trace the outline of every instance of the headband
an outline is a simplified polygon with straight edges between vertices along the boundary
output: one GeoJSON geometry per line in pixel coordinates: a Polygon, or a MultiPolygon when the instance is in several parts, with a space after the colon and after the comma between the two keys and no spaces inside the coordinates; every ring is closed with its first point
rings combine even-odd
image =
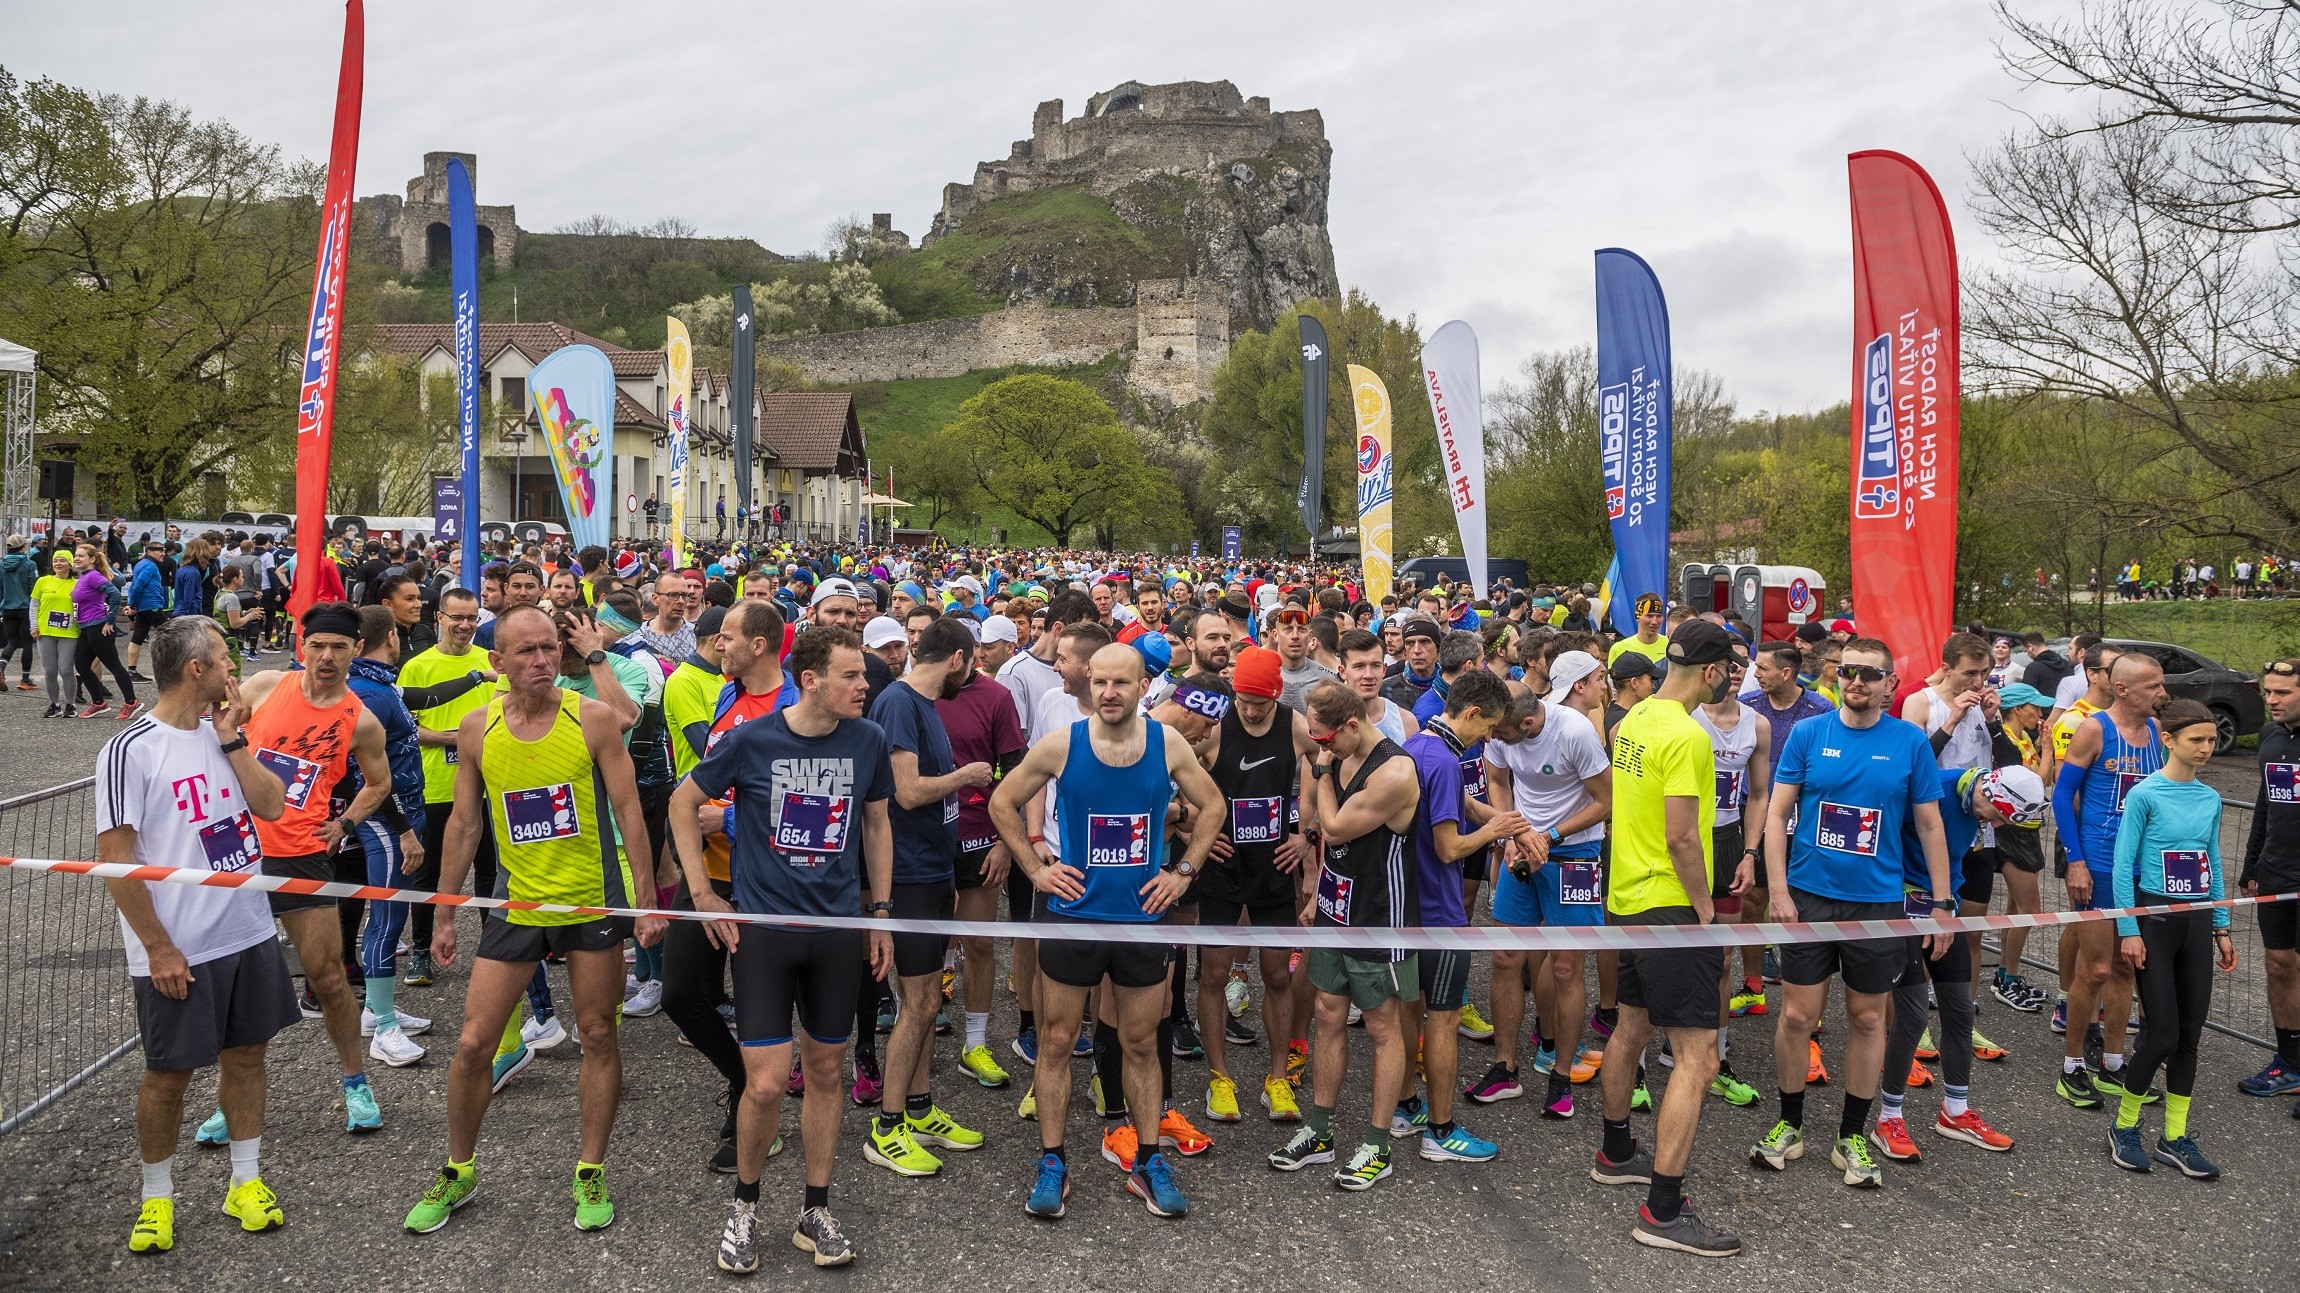
{"type": "Polygon", "coordinates": [[[1225,718],[1231,706],[1231,696],[1190,684],[1181,684],[1174,693],[1172,699],[1185,710],[1217,723],[1225,718]]]}
{"type": "Polygon", "coordinates": [[[596,619],[603,626],[620,635],[635,633],[639,626],[606,603],[601,603],[595,610],[596,619]]]}
{"type": "Polygon", "coordinates": [[[356,643],[362,641],[363,635],[360,619],[357,614],[347,609],[337,609],[330,607],[318,607],[306,613],[302,621],[303,634],[307,637],[316,634],[330,634],[345,637],[356,643]]]}

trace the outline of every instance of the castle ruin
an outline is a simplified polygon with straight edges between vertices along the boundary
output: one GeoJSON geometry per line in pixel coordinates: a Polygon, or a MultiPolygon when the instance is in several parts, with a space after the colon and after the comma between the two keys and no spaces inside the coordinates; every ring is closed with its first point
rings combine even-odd
{"type": "MultiPolygon", "coordinates": [[[[476,199],[478,170],[474,153],[426,152],[423,174],[407,182],[405,199],[387,193],[356,199],[355,225],[364,241],[362,258],[411,273],[447,266],[451,257],[446,167],[449,160],[460,158],[469,172],[476,199]]],[[[513,205],[476,206],[478,255],[499,273],[511,269],[520,235],[513,205]]]]}

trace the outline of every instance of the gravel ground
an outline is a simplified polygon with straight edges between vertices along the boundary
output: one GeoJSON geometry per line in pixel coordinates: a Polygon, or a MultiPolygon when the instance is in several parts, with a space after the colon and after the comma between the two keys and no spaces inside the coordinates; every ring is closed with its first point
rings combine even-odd
{"type": "MultiPolygon", "coordinates": [[[[2013,1056],[1976,1073],[1975,1106],[2020,1143],[2003,1156],[1927,1136],[1922,1165],[1888,1165],[1882,1191],[1854,1193],[1815,1154],[1779,1175],[1748,1166],[1744,1152],[1774,1119],[1770,1020],[1746,1017],[1733,1025],[1735,1067],[1768,1094],[1750,1110],[1708,1101],[1686,1188],[1704,1217],[1743,1238],[1741,1259],[1715,1263],[1642,1249],[1627,1239],[1639,1193],[1595,1186],[1585,1174],[1599,1131],[1591,1102],[1571,1122],[1542,1121],[1531,1098],[1465,1112],[1466,1123],[1503,1147],[1491,1165],[1433,1164],[1401,1153],[1395,1177],[1364,1196],[1340,1193],[1321,1172],[1276,1175],[1262,1159],[1286,1134],[1257,1116],[1228,1127],[1198,1119],[1217,1145],[1177,1170],[1193,1211],[1178,1222],[1149,1217],[1095,1153],[1083,1062],[1071,1120],[1075,1187],[1067,1219],[1048,1225],[1023,1214],[1038,1138],[1013,1112],[1020,1088],[986,1091],[956,1071],[952,1038],[940,1041],[940,1102],[991,1140],[981,1153],[951,1156],[939,1179],[902,1180],[861,1160],[858,1112],[845,1119],[833,1204],[862,1255],[849,1271],[821,1276],[890,1289],[1139,1289],[1146,1258],[1194,1289],[1265,1288],[1305,1279],[1325,1288],[1744,1289],[1748,1287],[2263,1288],[2286,1283],[2297,1226],[2288,1205],[2289,1102],[2245,1099],[2232,1086],[2264,1058],[2250,1045],[2207,1033],[2194,1129],[2227,1174],[2212,1185],[2115,1170],[2101,1146],[2108,1114],[2073,1110],[2051,1096],[2058,1046],[2042,1015],[2020,1016],[1987,1002],[1981,1027],[2013,1056]]],[[[719,1120],[716,1077],[658,1016],[625,1022],[625,1094],[608,1169],[619,1220],[597,1235],[572,1230],[567,1184],[576,1138],[574,1046],[546,1053],[495,1102],[481,1146],[482,1194],[441,1233],[411,1238],[398,1225],[443,1156],[445,1049],[414,1068],[374,1073],[388,1125],[358,1140],[341,1132],[331,1053],[316,1023],[295,1026],[275,1045],[264,1171],[290,1219],[281,1232],[244,1236],[218,1212],[229,1169],[220,1153],[192,1149],[189,1132],[211,1107],[212,1084],[195,1081],[178,1160],[178,1246],[170,1255],[136,1259],[124,1247],[138,1192],[132,1114],[138,1067],[132,1055],[0,1144],[0,1288],[487,1289],[535,1277],[605,1288],[660,1288],[675,1278],[722,1278],[712,1259],[730,1182],[705,1170],[719,1120]]],[[[84,774],[112,723],[45,723],[14,694],[0,699],[13,790],[84,774]]],[[[773,1159],[766,1174],[763,1279],[812,1277],[784,1228],[797,1209],[799,1153],[773,1159]]],[[[459,1020],[463,978],[453,973],[401,1000],[437,1020],[427,1042],[447,1046],[459,1020]]],[[[1366,1041],[1353,1033],[1353,1074],[1336,1124],[1348,1129],[1365,1115],[1366,1041]]],[[[1203,1063],[1176,1063],[1177,1094],[1194,1117],[1203,1108],[1203,1063]]],[[[1835,1087],[1812,1095],[1807,1124],[1825,1137],[1841,1099],[1835,1087]]],[[[1490,1047],[1463,1043],[1464,1079],[1483,1071],[1490,1047]]],[[[1002,991],[992,1039],[1002,1048],[1015,1023],[1002,991]]],[[[1938,1089],[1911,1093],[1913,1122],[1932,1117],[1938,1089]]],[[[1823,1038],[1832,1065],[1842,1063],[1840,1023],[1823,1038]]],[[[1265,1054],[1257,1046],[1233,1061],[1243,1074],[1265,1054]]],[[[1474,999],[1488,1001],[1481,963],[1474,999]]]]}

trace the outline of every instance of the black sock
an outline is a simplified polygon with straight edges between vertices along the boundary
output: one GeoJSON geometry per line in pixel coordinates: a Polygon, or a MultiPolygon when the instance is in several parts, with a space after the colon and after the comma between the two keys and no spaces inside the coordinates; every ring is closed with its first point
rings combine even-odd
{"type": "Polygon", "coordinates": [[[757,1181],[746,1183],[738,1179],[735,1188],[735,1201],[755,1204],[759,1201],[761,1192],[761,1183],[757,1181]]]}
{"type": "Polygon", "coordinates": [[[1537,1031],[1536,1038],[1537,1047],[1539,1051],[1553,1051],[1555,1047],[1555,1040],[1550,1037],[1540,1035],[1537,1031]]]}
{"type": "Polygon", "coordinates": [[[1609,1028],[1617,1027],[1618,1023],[1618,1008],[1599,1007],[1595,1012],[1595,1017],[1609,1028]]]}
{"type": "Polygon", "coordinates": [[[1636,1154],[1636,1144],[1627,1119],[1619,1120],[1603,1119],[1603,1152],[1607,1160],[1614,1163],[1624,1163],[1636,1154]]]}
{"type": "Polygon", "coordinates": [[[1097,1023],[1094,1040],[1094,1068],[1101,1082],[1105,1115],[1110,1120],[1123,1120],[1127,1115],[1127,1099],[1124,1084],[1123,1051],[1118,1039],[1116,1025],[1097,1023]]]}
{"type": "Polygon", "coordinates": [[[1441,1142],[1453,1133],[1457,1125],[1455,1121],[1450,1119],[1442,1123],[1435,1122],[1429,1123],[1428,1130],[1430,1135],[1441,1142]]]}
{"type": "Polygon", "coordinates": [[[827,1207],[830,1187],[826,1185],[818,1187],[810,1184],[804,1187],[803,1208],[827,1207]]]}
{"type": "Polygon", "coordinates": [[[1067,1163],[1065,1146],[1059,1144],[1054,1146],[1042,1148],[1042,1154],[1053,1156],[1057,1161],[1063,1163],[1066,1167],[1067,1163]]]}
{"type": "Polygon", "coordinates": [[[2288,1068],[2300,1069],[2300,1029],[2276,1028],[2275,1032],[2276,1048],[2277,1054],[2288,1068]]]}
{"type": "Polygon", "coordinates": [[[1865,1128],[1874,1097],[1861,1097],[1847,1093],[1844,1099],[1844,1106],[1841,1114],[1839,1135],[1840,1139],[1860,1136],[1865,1128]]]}
{"type": "Polygon", "coordinates": [[[1781,1109],[1781,1121],[1788,1123],[1792,1128],[1802,1129],[1804,1114],[1804,1104],[1805,1092],[1801,1091],[1793,1092],[1784,1091],[1780,1093],[1781,1109]]]}
{"type": "Polygon", "coordinates": [[[1171,991],[1170,1018],[1187,1022],[1189,1018],[1188,1000],[1189,960],[1187,948],[1177,947],[1173,949],[1173,971],[1170,977],[1171,991]]]}
{"type": "Polygon", "coordinates": [[[909,1115],[923,1117],[933,1109],[933,1099],[930,1093],[920,1093],[906,1096],[905,1109],[909,1115]]]}
{"type": "Polygon", "coordinates": [[[874,1130],[880,1134],[889,1134],[902,1123],[902,1114],[888,1114],[882,1109],[874,1114],[874,1130]]]}
{"type": "Polygon", "coordinates": [[[1030,1010],[1019,1010],[1018,1014],[1019,1018],[1018,1028],[1019,1032],[1029,1032],[1035,1029],[1035,1013],[1030,1010]]]}
{"type": "Polygon", "coordinates": [[[1555,1104],[1570,1092],[1570,1076],[1560,1069],[1553,1069],[1548,1078],[1548,1086],[1546,1094],[1546,1103],[1555,1104]]]}
{"type": "Polygon", "coordinates": [[[1655,1172],[1650,1183],[1646,1209],[1653,1221],[1659,1224],[1667,1224],[1676,1220],[1682,1211],[1682,1175],[1671,1176],[1655,1172]]]}
{"type": "Polygon", "coordinates": [[[1168,1019],[1160,1022],[1157,1029],[1156,1044],[1161,1081],[1161,1098],[1170,1101],[1173,1097],[1173,1064],[1174,1020],[1168,1019]]]}

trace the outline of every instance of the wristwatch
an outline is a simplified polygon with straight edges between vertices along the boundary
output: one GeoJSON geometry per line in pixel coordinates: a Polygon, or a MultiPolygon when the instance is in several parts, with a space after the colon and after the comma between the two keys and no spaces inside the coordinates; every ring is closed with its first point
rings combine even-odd
{"type": "Polygon", "coordinates": [[[1554,846],[1562,843],[1562,835],[1556,827],[1552,826],[1545,831],[1545,838],[1550,845],[1554,846]]]}
{"type": "Polygon", "coordinates": [[[1197,868],[1187,860],[1170,861],[1164,869],[1180,875],[1187,880],[1194,877],[1197,868]]]}
{"type": "Polygon", "coordinates": [[[1954,899],[1933,899],[1930,903],[1930,909],[1934,911],[1943,911],[1954,912],[1958,905],[1954,899]]]}
{"type": "Polygon", "coordinates": [[[585,658],[587,666],[596,667],[605,663],[608,657],[604,650],[592,650],[585,658]]]}
{"type": "Polygon", "coordinates": [[[220,744],[220,751],[228,755],[248,747],[248,741],[243,732],[232,740],[220,744]]]}
{"type": "Polygon", "coordinates": [[[893,906],[891,901],[883,900],[867,904],[865,909],[868,914],[892,916],[893,906]]]}

